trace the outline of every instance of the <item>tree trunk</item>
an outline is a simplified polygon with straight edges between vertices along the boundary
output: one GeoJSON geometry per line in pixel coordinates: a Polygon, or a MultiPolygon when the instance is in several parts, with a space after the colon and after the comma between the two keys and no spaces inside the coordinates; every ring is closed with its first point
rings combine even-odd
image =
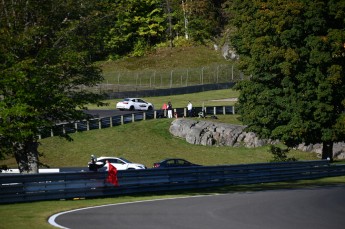
{"type": "Polygon", "coordinates": [[[185,5],[186,3],[182,0],[182,6],[184,18],[185,34],[185,39],[187,40],[189,39],[188,28],[188,21],[187,14],[187,10],[185,5]]]}
{"type": "Polygon", "coordinates": [[[14,153],[18,167],[20,173],[28,173],[26,174],[33,173],[38,173],[38,142],[32,141],[33,142],[27,141],[29,142],[19,143],[15,143],[14,145],[15,153],[14,153]]]}
{"type": "Polygon", "coordinates": [[[333,142],[323,142],[322,155],[322,159],[329,159],[332,163],[333,159],[333,142]]]}
{"type": "Polygon", "coordinates": [[[172,21],[171,14],[170,1],[168,0],[166,0],[167,10],[168,15],[169,33],[169,40],[170,44],[169,47],[171,48],[173,47],[173,43],[172,28],[172,21]]]}

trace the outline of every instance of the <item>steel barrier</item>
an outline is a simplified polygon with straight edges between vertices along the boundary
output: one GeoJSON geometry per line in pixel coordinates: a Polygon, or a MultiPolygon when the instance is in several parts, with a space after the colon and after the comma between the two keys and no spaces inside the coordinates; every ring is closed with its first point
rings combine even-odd
{"type": "MultiPolygon", "coordinates": [[[[158,119],[167,116],[163,110],[154,110],[152,111],[148,111],[138,112],[131,114],[119,115],[108,117],[104,117],[96,118],[88,120],[77,121],[72,123],[62,123],[58,124],[52,129],[42,129],[40,132],[39,139],[55,136],[68,133],[67,134],[98,129],[102,129],[139,121],[153,119],[158,119]]],[[[235,114],[234,106],[216,106],[214,107],[194,107],[193,109],[196,116],[198,116],[198,113],[203,112],[205,116],[235,114]]],[[[187,116],[187,112],[186,108],[175,108],[174,111],[178,117],[183,117],[187,116]]]]}
{"type": "Polygon", "coordinates": [[[118,175],[119,187],[106,182],[107,172],[75,172],[39,174],[0,175],[0,203],[10,203],[65,199],[84,198],[105,197],[136,193],[181,190],[207,188],[231,185],[252,184],[271,182],[292,181],[306,179],[312,179],[345,175],[345,165],[337,165],[331,164],[326,160],[321,160],[317,161],[310,161],[266,163],[234,165],[214,166],[201,166],[185,168],[171,168],[138,170],[118,171],[118,175]]]}

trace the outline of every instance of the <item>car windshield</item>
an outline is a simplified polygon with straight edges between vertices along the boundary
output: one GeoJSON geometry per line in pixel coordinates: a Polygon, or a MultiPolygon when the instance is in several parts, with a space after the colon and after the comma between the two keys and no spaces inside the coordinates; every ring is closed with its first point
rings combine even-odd
{"type": "Polygon", "coordinates": [[[124,103],[126,101],[130,101],[130,99],[128,98],[123,99],[124,103]]]}
{"type": "Polygon", "coordinates": [[[132,162],[126,159],[122,158],[119,158],[122,160],[127,163],[132,163],[132,162]]]}

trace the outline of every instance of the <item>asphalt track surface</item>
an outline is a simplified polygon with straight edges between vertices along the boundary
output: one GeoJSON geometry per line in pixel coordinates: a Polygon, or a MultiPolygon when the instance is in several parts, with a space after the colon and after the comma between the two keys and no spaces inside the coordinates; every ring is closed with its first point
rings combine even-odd
{"type": "Polygon", "coordinates": [[[132,229],[136,228],[145,229],[264,229],[345,229],[345,185],[343,186],[311,188],[292,190],[281,190],[235,193],[160,200],[107,205],[70,211],[57,214],[50,218],[49,222],[57,227],[78,229],[76,228],[90,229],[99,228],[132,229]]]}
{"type": "Polygon", "coordinates": [[[123,115],[135,113],[141,113],[144,111],[122,111],[115,109],[110,109],[108,110],[85,110],[84,112],[93,116],[96,117],[102,118],[103,117],[108,117],[120,115],[123,115]]]}

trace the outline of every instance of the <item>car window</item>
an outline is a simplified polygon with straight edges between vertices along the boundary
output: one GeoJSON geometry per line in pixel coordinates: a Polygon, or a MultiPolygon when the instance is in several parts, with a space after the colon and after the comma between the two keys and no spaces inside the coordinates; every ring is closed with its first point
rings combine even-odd
{"type": "Polygon", "coordinates": [[[168,160],[167,162],[166,160],[166,164],[169,166],[175,165],[175,164],[174,160],[168,160]]]}
{"type": "Polygon", "coordinates": [[[116,164],[121,163],[116,159],[109,159],[107,160],[111,163],[115,163],[116,164]]]}
{"type": "Polygon", "coordinates": [[[186,161],[182,160],[177,160],[177,164],[179,165],[183,165],[187,164],[186,161]]]}
{"type": "Polygon", "coordinates": [[[130,99],[126,98],[122,101],[130,101],[128,100],[130,99]]]}
{"type": "Polygon", "coordinates": [[[142,100],[143,99],[138,99],[138,102],[142,103],[146,102],[142,100]]]}

